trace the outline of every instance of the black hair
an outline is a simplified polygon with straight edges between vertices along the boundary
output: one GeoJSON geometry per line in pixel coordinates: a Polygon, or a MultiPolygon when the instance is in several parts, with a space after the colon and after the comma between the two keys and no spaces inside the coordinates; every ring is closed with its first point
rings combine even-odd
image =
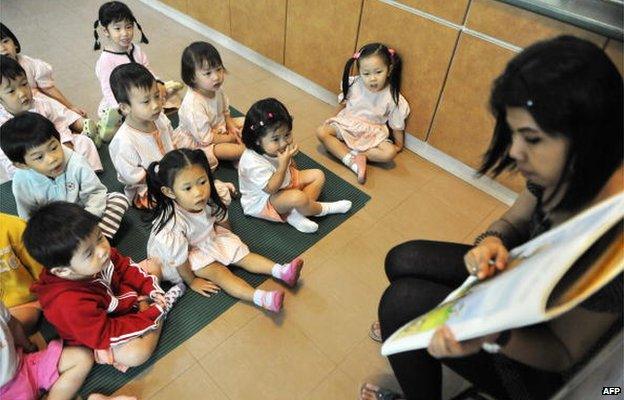
{"type": "Polygon", "coordinates": [[[360,60],[375,55],[381,57],[383,61],[389,69],[389,75],[388,79],[392,96],[398,106],[400,92],[402,68],[402,60],[398,53],[394,50],[381,43],[370,43],[365,45],[347,61],[343,72],[342,87],[343,99],[346,101],[350,86],[349,81],[353,64],[356,63],[357,67],[360,68],[360,60]]]}
{"type": "Polygon", "coordinates": [[[95,41],[94,46],[94,50],[99,50],[101,46],[97,30],[98,24],[107,29],[109,24],[122,21],[127,21],[136,24],[141,34],[141,43],[149,44],[149,42],[140,25],[130,9],[127,5],[119,1],[111,1],[105,3],[100,6],[98,14],[98,18],[93,24],[95,41]]]}
{"type": "Polygon", "coordinates": [[[0,40],[4,39],[6,37],[10,38],[13,42],[16,48],[16,53],[20,53],[21,49],[21,46],[18,39],[8,27],[2,23],[0,23],[0,40]]]}
{"type": "Polygon", "coordinates": [[[55,138],[60,141],[60,135],[53,123],[43,116],[37,113],[26,111],[17,114],[0,127],[0,147],[10,161],[14,162],[25,163],[25,155],[28,150],[43,144],[52,138],[55,138]]]}
{"type": "Polygon", "coordinates": [[[135,88],[150,90],[156,81],[151,72],[143,65],[136,63],[126,63],[118,66],[114,68],[109,79],[110,87],[117,102],[120,103],[130,104],[129,97],[130,89],[135,88]]]}
{"type": "Polygon", "coordinates": [[[98,217],[85,210],[78,204],[60,201],[55,201],[41,207],[32,213],[22,237],[25,246],[30,255],[47,269],[69,266],[71,259],[81,243],[91,235],[100,221],[98,217]]]}
{"type": "Polygon", "coordinates": [[[264,154],[264,150],[260,144],[260,141],[267,133],[272,132],[282,126],[286,126],[289,131],[292,130],[293,122],[293,118],[283,104],[275,98],[265,98],[254,103],[249,109],[245,117],[244,125],[242,129],[242,140],[246,147],[260,154],[264,154]]]}
{"type": "Polygon", "coordinates": [[[198,41],[191,44],[184,49],[181,60],[181,77],[185,84],[193,88],[195,87],[195,72],[196,68],[201,68],[206,63],[210,69],[214,68],[223,67],[223,62],[217,49],[210,43],[202,41],[198,41]]]}
{"type": "Polygon", "coordinates": [[[147,169],[147,173],[146,180],[148,188],[148,200],[152,213],[152,220],[157,221],[155,233],[157,233],[173,218],[175,218],[174,205],[174,200],[164,195],[162,192],[163,187],[173,188],[175,180],[181,169],[194,165],[199,165],[205,170],[208,177],[210,188],[210,198],[207,203],[211,206],[213,216],[217,217],[218,220],[223,220],[226,215],[227,208],[218,194],[214,184],[214,180],[207,157],[203,150],[198,149],[194,150],[183,148],[170,151],[159,161],[152,162],[147,169]]]}
{"type": "Polygon", "coordinates": [[[22,66],[18,62],[12,58],[6,55],[0,55],[0,84],[3,78],[14,80],[20,77],[27,77],[26,73],[22,66]]]}
{"type": "Polygon", "coordinates": [[[515,170],[516,164],[509,154],[512,143],[512,133],[506,119],[506,107],[521,107],[530,114],[542,130],[548,135],[565,138],[570,142],[564,171],[553,193],[556,194],[564,183],[568,185],[562,199],[554,208],[569,211],[576,210],[589,203],[623,162],[623,91],[624,87],[621,75],[602,49],[589,41],[570,36],[560,36],[553,39],[536,43],[525,49],[508,63],[503,73],[494,81],[490,98],[490,108],[496,120],[493,136],[479,170],[480,174],[490,173],[495,177],[505,170],[515,170]]]}

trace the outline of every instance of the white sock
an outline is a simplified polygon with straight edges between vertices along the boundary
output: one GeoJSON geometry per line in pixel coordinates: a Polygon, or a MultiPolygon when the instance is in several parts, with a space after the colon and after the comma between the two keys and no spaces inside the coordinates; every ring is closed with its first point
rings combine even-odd
{"type": "Polygon", "coordinates": [[[284,265],[278,264],[277,263],[273,266],[272,271],[272,276],[276,278],[277,279],[281,279],[282,277],[282,271],[284,267],[284,265]]]}
{"type": "Polygon", "coordinates": [[[258,306],[262,306],[262,301],[266,293],[265,291],[258,289],[256,289],[253,294],[253,303],[258,306]]]}
{"type": "Polygon", "coordinates": [[[352,206],[352,202],[348,200],[341,200],[334,202],[318,202],[321,206],[321,212],[315,215],[318,216],[324,216],[328,214],[332,214],[345,213],[350,210],[351,206],[352,206]]]}
{"type": "Polygon", "coordinates": [[[308,233],[312,233],[318,231],[318,224],[310,220],[301,214],[294,208],[290,213],[285,221],[294,227],[301,232],[308,233]]]}
{"type": "Polygon", "coordinates": [[[346,154],[342,159],[343,164],[350,168],[353,172],[358,173],[358,168],[355,162],[354,161],[355,155],[358,153],[352,150],[352,152],[346,154]]]}

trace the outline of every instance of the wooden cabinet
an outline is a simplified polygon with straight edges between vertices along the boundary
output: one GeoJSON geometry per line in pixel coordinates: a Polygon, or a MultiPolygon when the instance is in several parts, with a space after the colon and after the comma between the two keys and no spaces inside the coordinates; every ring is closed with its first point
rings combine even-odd
{"type": "Polygon", "coordinates": [[[284,60],[284,52],[286,17],[286,0],[236,0],[230,2],[231,35],[233,39],[275,61],[279,63],[283,64],[284,60]]]}
{"type": "MultiPolygon", "coordinates": [[[[462,34],[458,44],[435,118],[428,139],[430,144],[475,169],[480,166],[482,156],[488,148],[495,122],[489,110],[488,101],[493,80],[502,73],[507,63],[515,54],[514,52],[468,34],[462,34]]],[[[504,183],[514,189],[518,189],[515,179],[503,178],[504,183]]]]}
{"type": "Polygon", "coordinates": [[[367,43],[380,41],[394,48],[403,59],[403,68],[401,93],[405,96],[412,108],[406,131],[421,139],[425,139],[434,113],[459,33],[454,29],[392,6],[377,0],[365,0],[361,20],[357,49],[367,43]]]}
{"type": "Polygon", "coordinates": [[[494,0],[472,0],[466,20],[466,26],[470,29],[507,42],[519,47],[526,47],[534,42],[565,34],[577,36],[592,41],[602,47],[607,40],[602,36],[553,19],[494,0]]]}
{"type": "Polygon", "coordinates": [[[607,44],[605,50],[607,54],[613,61],[620,72],[620,74],[624,74],[624,60],[623,43],[610,38],[607,44]]]}
{"type": "Polygon", "coordinates": [[[348,58],[354,53],[362,4],[362,0],[343,0],[339,1],[329,0],[308,1],[304,0],[288,0],[285,52],[285,66],[319,84],[329,90],[336,93],[340,92],[340,84],[344,66],[348,58]]]}
{"type": "Polygon", "coordinates": [[[226,35],[231,35],[230,24],[230,9],[229,0],[188,0],[188,14],[195,19],[212,28],[226,35]]]}
{"type": "Polygon", "coordinates": [[[184,13],[188,13],[188,7],[187,0],[162,0],[162,2],[184,13]]]}
{"type": "Polygon", "coordinates": [[[469,3],[469,0],[398,0],[398,2],[427,13],[441,18],[456,24],[462,25],[466,14],[469,3]]]}

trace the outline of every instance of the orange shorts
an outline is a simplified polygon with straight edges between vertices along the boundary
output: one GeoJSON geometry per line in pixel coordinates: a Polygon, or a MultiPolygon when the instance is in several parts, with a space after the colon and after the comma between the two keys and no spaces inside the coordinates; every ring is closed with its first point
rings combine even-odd
{"type": "MultiPolygon", "coordinates": [[[[279,214],[269,200],[268,200],[260,214],[260,217],[271,221],[280,222],[285,222],[285,217],[279,214]]],[[[290,184],[286,187],[279,190],[297,189],[301,188],[299,172],[296,168],[291,165],[289,168],[289,170],[291,177],[290,184]]]]}

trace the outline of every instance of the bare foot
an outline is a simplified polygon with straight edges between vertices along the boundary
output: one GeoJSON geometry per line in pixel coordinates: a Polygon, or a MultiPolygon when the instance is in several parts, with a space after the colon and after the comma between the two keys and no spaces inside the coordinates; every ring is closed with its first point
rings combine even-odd
{"type": "Polygon", "coordinates": [[[375,385],[370,383],[366,383],[361,386],[360,391],[360,400],[405,400],[399,394],[392,391],[375,385]]]}
{"type": "Polygon", "coordinates": [[[118,395],[120,396],[106,396],[102,394],[96,393],[92,393],[92,394],[88,396],[87,400],[138,400],[138,398],[134,396],[118,395]]]}

